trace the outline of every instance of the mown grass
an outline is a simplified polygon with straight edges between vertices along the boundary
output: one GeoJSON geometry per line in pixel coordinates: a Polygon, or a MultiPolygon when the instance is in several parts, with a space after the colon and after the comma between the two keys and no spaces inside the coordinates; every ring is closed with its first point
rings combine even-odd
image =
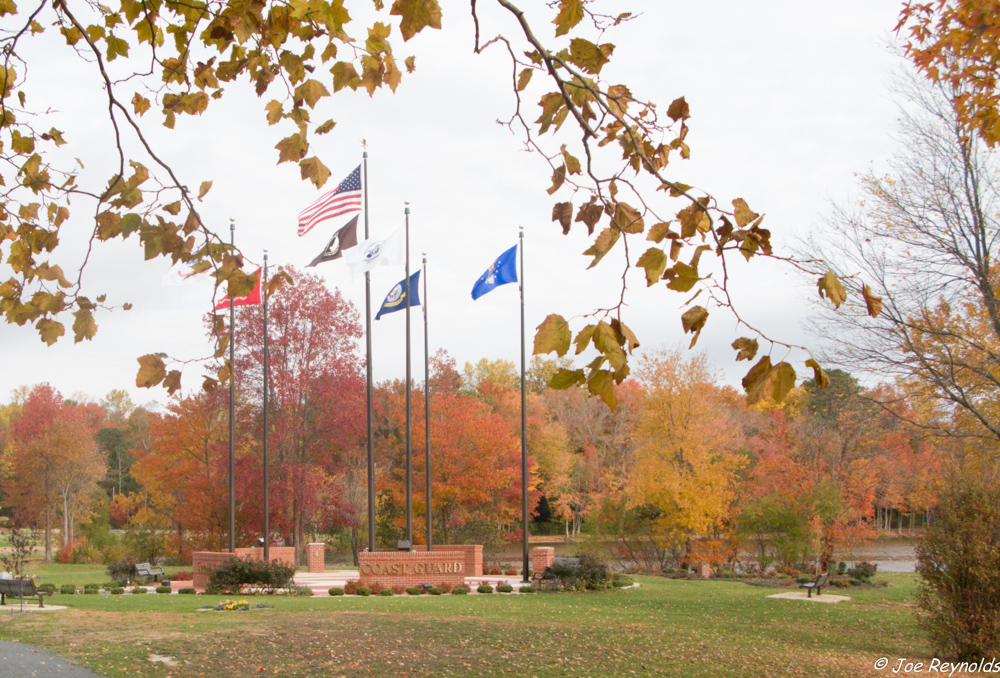
{"type": "Polygon", "coordinates": [[[913,575],[890,575],[891,589],[829,591],[852,596],[848,603],[824,604],[766,598],[775,591],[727,581],[687,581],[637,576],[640,588],[604,593],[462,596],[268,598],[274,609],[248,612],[196,612],[196,608],[225,599],[217,596],[56,596],[51,602],[70,606],[65,611],[8,618],[0,611],[0,638],[43,646],[109,677],[181,678],[274,675],[297,677],[330,676],[632,676],[794,676],[827,677],[880,675],[872,666],[877,657],[929,659],[929,648],[916,625],[912,604],[915,583],[913,575]],[[148,661],[151,654],[171,656],[180,664],[175,669],[148,661]]]}

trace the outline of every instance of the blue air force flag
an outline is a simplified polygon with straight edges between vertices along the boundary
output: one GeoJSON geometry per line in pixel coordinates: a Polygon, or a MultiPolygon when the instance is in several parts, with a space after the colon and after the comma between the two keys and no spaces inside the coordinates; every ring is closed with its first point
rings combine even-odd
{"type": "MultiPolygon", "coordinates": [[[[406,308],[407,304],[406,279],[404,279],[396,284],[388,294],[376,316],[376,320],[380,319],[381,315],[397,311],[406,308]]],[[[420,272],[419,270],[410,276],[410,295],[411,299],[409,305],[411,307],[420,305],[419,292],[419,278],[420,272]]]]}
{"type": "Polygon", "coordinates": [[[515,245],[497,258],[477,281],[472,290],[472,296],[474,300],[491,291],[497,286],[518,281],[516,261],[517,245],[515,245]]]}

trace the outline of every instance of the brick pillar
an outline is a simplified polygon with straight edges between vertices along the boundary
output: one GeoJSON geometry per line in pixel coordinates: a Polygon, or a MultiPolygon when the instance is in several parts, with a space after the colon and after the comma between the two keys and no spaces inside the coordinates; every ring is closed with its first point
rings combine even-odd
{"type": "Polygon", "coordinates": [[[307,545],[308,573],[322,573],[325,568],[325,543],[311,543],[307,545]]]}
{"type": "Polygon", "coordinates": [[[554,547],[534,547],[531,551],[531,567],[532,571],[537,573],[544,572],[545,568],[554,565],[555,551],[554,547]]]}
{"type": "Polygon", "coordinates": [[[702,578],[707,579],[711,577],[712,570],[710,566],[706,563],[702,563],[699,568],[699,576],[702,578]]]}

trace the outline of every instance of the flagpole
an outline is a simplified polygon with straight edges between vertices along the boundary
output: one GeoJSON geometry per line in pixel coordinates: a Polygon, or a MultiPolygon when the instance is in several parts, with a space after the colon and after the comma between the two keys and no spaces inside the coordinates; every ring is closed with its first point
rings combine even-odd
{"type": "Polygon", "coordinates": [[[270,540],[269,517],[269,467],[268,444],[268,406],[269,372],[268,331],[267,317],[268,313],[267,275],[268,271],[268,255],[265,249],[262,287],[263,317],[263,469],[263,522],[262,526],[263,536],[263,558],[265,562],[269,562],[269,544],[270,540]]]}
{"type": "Polygon", "coordinates": [[[422,259],[423,269],[423,277],[424,293],[421,301],[423,309],[424,329],[425,367],[425,477],[426,491],[425,510],[426,540],[427,552],[432,551],[432,493],[430,439],[430,398],[429,367],[427,289],[427,258],[425,252],[422,259]]]}
{"type": "MultiPolygon", "coordinates": [[[[367,464],[368,516],[368,550],[374,553],[376,545],[375,484],[374,475],[373,392],[372,385],[373,379],[372,362],[370,270],[365,270],[366,343],[366,378],[367,464]]],[[[367,197],[367,162],[368,156],[366,148],[363,153],[364,179],[364,190],[363,194],[364,208],[364,226],[365,240],[369,240],[369,221],[367,197]]]]}
{"type": "Polygon", "coordinates": [[[406,471],[406,540],[411,549],[413,544],[412,487],[412,417],[411,366],[410,317],[410,276],[409,239],[409,219],[410,209],[408,204],[405,208],[405,282],[406,304],[406,436],[406,457],[405,461],[406,471]]]}
{"type": "MultiPolygon", "coordinates": [[[[230,323],[229,352],[230,374],[229,397],[229,428],[228,465],[228,503],[229,507],[228,536],[228,549],[230,553],[235,553],[235,465],[234,434],[235,430],[234,421],[235,407],[234,403],[235,393],[234,330],[234,321],[235,297],[230,296],[230,323]]],[[[230,219],[231,245],[234,249],[235,218],[230,219]]]]}
{"type": "Polygon", "coordinates": [[[527,477],[528,473],[527,460],[526,396],[525,361],[525,317],[524,294],[524,240],[523,227],[519,227],[519,235],[521,266],[519,285],[521,301],[521,441],[521,474],[522,506],[522,583],[530,583],[529,562],[529,553],[527,477]]]}

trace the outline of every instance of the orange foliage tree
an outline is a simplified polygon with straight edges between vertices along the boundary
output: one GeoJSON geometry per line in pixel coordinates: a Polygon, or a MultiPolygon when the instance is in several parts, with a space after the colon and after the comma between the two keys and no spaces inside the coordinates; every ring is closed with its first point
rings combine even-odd
{"type": "Polygon", "coordinates": [[[48,384],[40,384],[31,389],[18,416],[12,421],[10,467],[12,473],[7,482],[9,500],[21,520],[44,526],[46,563],[52,561],[52,542],[51,535],[54,519],[62,517],[62,536],[65,544],[72,541],[76,525],[89,509],[93,491],[107,470],[94,441],[96,410],[64,402],[60,394],[48,384]]]}

